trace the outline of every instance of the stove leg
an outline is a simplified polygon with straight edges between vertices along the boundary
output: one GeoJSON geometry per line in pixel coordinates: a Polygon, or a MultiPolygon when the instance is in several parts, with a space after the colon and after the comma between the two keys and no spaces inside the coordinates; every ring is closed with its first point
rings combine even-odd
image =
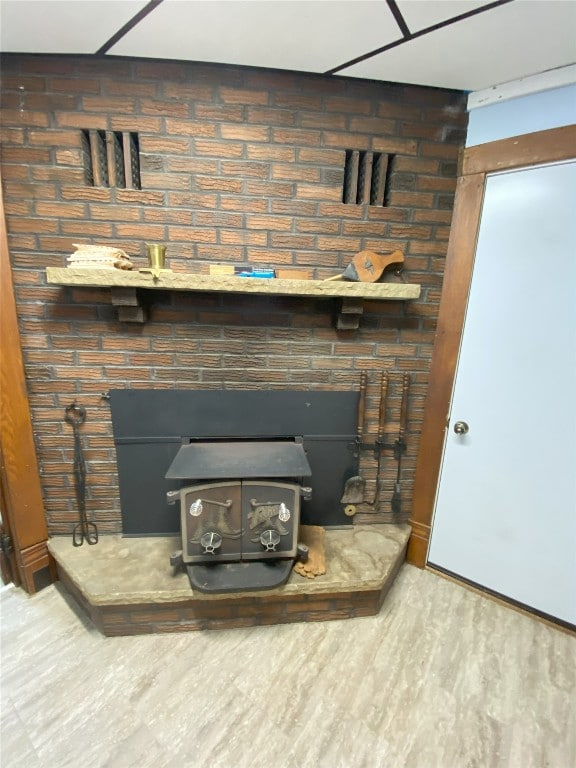
{"type": "Polygon", "coordinates": [[[175,566],[173,567],[179,568],[183,566],[183,554],[182,549],[171,554],[170,559],[170,565],[175,566]]]}
{"type": "Polygon", "coordinates": [[[309,548],[306,544],[298,543],[297,548],[297,559],[301,562],[307,562],[309,555],[309,548]]]}

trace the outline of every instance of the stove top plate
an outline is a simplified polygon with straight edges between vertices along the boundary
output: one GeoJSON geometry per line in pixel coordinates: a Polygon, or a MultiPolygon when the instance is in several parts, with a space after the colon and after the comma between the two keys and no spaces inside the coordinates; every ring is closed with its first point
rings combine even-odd
{"type": "Polygon", "coordinates": [[[300,443],[285,441],[238,441],[232,442],[215,441],[191,443],[181,447],[165,475],[167,479],[205,480],[253,478],[283,478],[310,477],[312,473],[305,451],[300,443]]]}

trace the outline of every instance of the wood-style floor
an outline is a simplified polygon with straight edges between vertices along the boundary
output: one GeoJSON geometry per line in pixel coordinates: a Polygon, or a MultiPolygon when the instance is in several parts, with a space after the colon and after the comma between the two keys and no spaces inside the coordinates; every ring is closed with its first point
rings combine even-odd
{"type": "Polygon", "coordinates": [[[377,617],[335,621],[165,635],[105,638],[85,622],[56,585],[31,598],[11,587],[1,593],[2,708],[0,765],[4,768],[172,768],[571,768],[576,765],[576,638],[424,570],[404,565],[377,617]]]}

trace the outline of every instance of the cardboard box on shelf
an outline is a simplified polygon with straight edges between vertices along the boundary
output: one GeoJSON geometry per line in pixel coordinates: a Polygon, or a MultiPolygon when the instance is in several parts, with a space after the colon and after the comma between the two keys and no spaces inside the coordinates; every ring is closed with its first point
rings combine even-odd
{"type": "Polygon", "coordinates": [[[276,270],[276,277],[280,279],[295,280],[308,280],[312,279],[312,270],[308,269],[284,268],[280,268],[276,270]]]}

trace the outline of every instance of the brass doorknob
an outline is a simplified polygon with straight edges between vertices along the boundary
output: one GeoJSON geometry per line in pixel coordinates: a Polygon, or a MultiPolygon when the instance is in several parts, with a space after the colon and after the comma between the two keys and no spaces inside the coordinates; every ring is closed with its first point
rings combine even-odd
{"type": "Polygon", "coordinates": [[[462,421],[457,421],[454,425],[454,432],[459,435],[463,435],[467,434],[469,430],[469,426],[466,422],[462,421]]]}

